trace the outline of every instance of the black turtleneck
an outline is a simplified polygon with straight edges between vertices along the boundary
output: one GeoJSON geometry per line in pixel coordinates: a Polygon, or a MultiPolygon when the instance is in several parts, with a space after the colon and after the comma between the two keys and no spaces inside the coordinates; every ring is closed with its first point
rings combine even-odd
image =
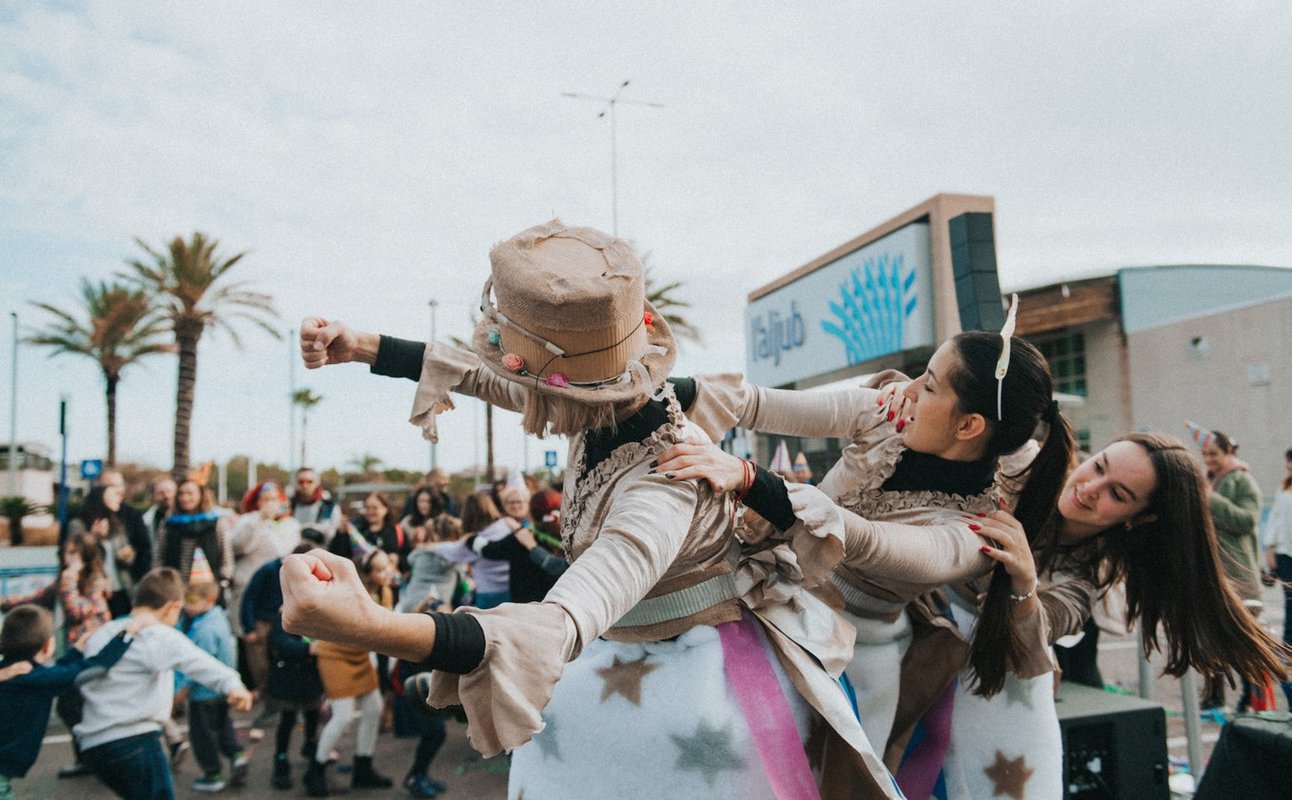
{"type": "Polygon", "coordinates": [[[973,462],[951,461],[930,454],[904,450],[893,473],[881,486],[886,491],[913,491],[930,490],[965,496],[981,494],[993,484],[997,462],[996,458],[986,458],[973,462]]]}

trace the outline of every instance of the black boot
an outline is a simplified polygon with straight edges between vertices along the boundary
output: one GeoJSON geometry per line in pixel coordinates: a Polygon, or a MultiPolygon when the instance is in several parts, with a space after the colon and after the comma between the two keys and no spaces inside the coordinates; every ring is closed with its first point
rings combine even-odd
{"type": "Polygon", "coordinates": [[[290,761],[286,753],[279,753],[274,756],[271,784],[273,788],[283,790],[292,788],[290,761]]]}
{"type": "Polygon", "coordinates": [[[352,789],[371,788],[389,788],[394,785],[392,780],[379,774],[374,770],[371,756],[356,756],[354,758],[351,785],[352,789]]]}
{"type": "Polygon", "coordinates": [[[330,793],[326,773],[327,764],[311,760],[303,778],[303,784],[308,797],[328,797],[330,793]]]}

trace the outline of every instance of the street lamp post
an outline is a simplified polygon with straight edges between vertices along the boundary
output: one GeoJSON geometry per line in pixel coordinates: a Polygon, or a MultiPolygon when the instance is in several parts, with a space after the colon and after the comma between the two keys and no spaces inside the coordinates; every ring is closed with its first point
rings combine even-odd
{"type": "Polygon", "coordinates": [[[576,99],[594,101],[607,104],[597,115],[598,119],[609,115],[611,127],[611,168],[612,190],[612,233],[618,237],[617,141],[616,107],[619,103],[657,108],[664,108],[662,104],[652,102],[621,99],[620,94],[629,84],[630,80],[625,80],[610,97],[567,92],[561,92],[562,96],[576,99]]]}
{"type": "MultiPolygon", "coordinates": [[[[433,298],[429,300],[430,318],[430,345],[434,345],[437,336],[436,327],[436,314],[438,305],[438,301],[433,298]]],[[[437,467],[437,444],[434,442],[430,442],[430,466],[433,471],[437,467]]]]}
{"type": "Polygon", "coordinates": [[[67,414],[69,402],[68,394],[64,393],[60,398],[59,417],[59,430],[61,441],[60,472],[58,497],[57,501],[60,538],[67,532],[68,516],[67,456],[67,441],[68,437],[67,424],[67,414]]]}
{"type": "Polygon", "coordinates": [[[9,485],[9,496],[20,496],[17,475],[17,406],[19,323],[17,312],[11,312],[13,333],[12,352],[11,403],[10,426],[10,443],[8,457],[9,485]]]}
{"type": "MultiPolygon", "coordinates": [[[[287,463],[290,468],[297,456],[297,443],[296,406],[295,399],[296,393],[295,372],[297,356],[298,340],[294,335],[294,331],[289,329],[286,337],[289,344],[287,350],[289,362],[289,451],[287,463]]],[[[297,463],[297,467],[303,467],[304,463],[297,463]]]]}

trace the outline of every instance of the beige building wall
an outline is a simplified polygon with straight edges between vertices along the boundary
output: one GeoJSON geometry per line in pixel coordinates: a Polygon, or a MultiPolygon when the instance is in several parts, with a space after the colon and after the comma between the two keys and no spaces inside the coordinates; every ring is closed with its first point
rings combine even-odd
{"type": "Polygon", "coordinates": [[[1130,410],[1130,389],[1126,371],[1124,346],[1119,321],[1105,320],[1071,328],[1071,332],[1081,332],[1085,338],[1087,393],[1084,403],[1063,408],[1076,430],[1085,429],[1089,431],[1092,451],[1100,449],[1122,434],[1133,429],[1130,410]]]}
{"type": "MultiPolygon", "coordinates": [[[[1267,499],[1277,490],[1284,474],[1284,453],[1292,444],[1292,296],[1224,310],[1128,335],[1127,346],[1131,382],[1132,429],[1145,428],[1169,433],[1189,441],[1185,420],[1233,435],[1240,444],[1239,456],[1251,466],[1252,472],[1267,499]]],[[[1090,358],[1092,365],[1103,359],[1090,358]]]]}

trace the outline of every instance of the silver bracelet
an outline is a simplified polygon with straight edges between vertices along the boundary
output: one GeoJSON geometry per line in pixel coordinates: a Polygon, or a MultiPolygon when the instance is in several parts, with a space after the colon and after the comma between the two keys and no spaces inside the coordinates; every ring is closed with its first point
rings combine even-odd
{"type": "Polygon", "coordinates": [[[1026,593],[1021,595],[1011,592],[1010,595],[1010,599],[1017,603],[1021,603],[1034,596],[1039,586],[1039,578],[1034,578],[1034,581],[1031,587],[1026,593]]]}

